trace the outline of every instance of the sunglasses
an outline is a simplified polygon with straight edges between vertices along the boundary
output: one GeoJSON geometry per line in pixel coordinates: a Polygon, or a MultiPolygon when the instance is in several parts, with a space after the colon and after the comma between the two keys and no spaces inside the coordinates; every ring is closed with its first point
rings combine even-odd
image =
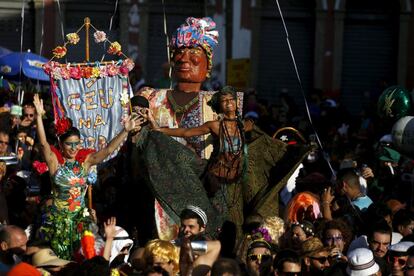
{"type": "Polygon", "coordinates": [[[320,263],[323,264],[329,260],[329,257],[308,257],[311,259],[316,260],[320,263]]]}
{"type": "Polygon", "coordinates": [[[253,261],[266,262],[271,260],[272,256],[268,254],[249,254],[247,257],[249,261],[253,261]]]}
{"type": "Polygon", "coordinates": [[[34,117],[34,114],[25,114],[22,116],[27,117],[31,118],[34,117]]]}
{"type": "Polygon", "coordinates": [[[0,144],[3,144],[8,145],[10,143],[6,141],[1,141],[0,139],[0,144]]]}
{"type": "Polygon", "coordinates": [[[398,262],[398,264],[402,267],[404,267],[406,264],[407,262],[408,261],[397,256],[388,256],[387,259],[388,263],[393,264],[396,262],[398,262]]]}
{"type": "Polygon", "coordinates": [[[65,145],[72,148],[75,148],[80,145],[80,141],[76,141],[78,142],[64,142],[65,145]]]}
{"type": "Polygon", "coordinates": [[[342,241],[343,239],[343,237],[341,236],[334,236],[332,237],[328,237],[324,240],[327,242],[335,242],[342,241]]]}

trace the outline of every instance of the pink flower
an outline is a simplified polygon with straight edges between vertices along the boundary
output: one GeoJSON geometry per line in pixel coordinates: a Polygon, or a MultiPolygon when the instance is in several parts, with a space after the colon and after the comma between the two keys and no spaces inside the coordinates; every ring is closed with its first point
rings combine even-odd
{"type": "Polygon", "coordinates": [[[113,64],[109,64],[111,65],[107,65],[107,72],[108,76],[116,76],[119,72],[119,68],[115,65],[113,64]]]}
{"type": "Polygon", "coordinates": [[[69,69],[70,75],[70,77],[74,79],[81,79],[82,75],[82,71],[80,67],[72,67],[69,69]]]}
{"type": "Polygon", "coordinates": [[[50,73],[51,77],[57,80],[62,78],[61,72],[61,68],[57,67],[55,67],[55,69],[54,67],[50,73]]]}
{"type": "Polygon", "coordinates": [[[66,67],[62,67],[60,70],[61,77],[66,80],[69,79],[70,79],[70,72],[68,68],[66,67]]]}
{"type": "Polygon", "coordinates": [[[122,64],[124,66],[130,71],[131,71],[135,66],[134,62],[131,59],[127,58],[129,59],[125,59],[122,64]]]}
{"type": "Polygon", "coordinates": [[[94,38],[96,43],[100,43],[105,41],[107,39],[106,37],[106,33],[102,31],[96,31],[94,34],[94,38]]]}
{"type": "Polygon", "coordinates": [[[107,75],[108,77],[107,68],[108,67],[102,66],[100,69],[100,75],[98,75],[102,78],[106,77],[107,75]]]}

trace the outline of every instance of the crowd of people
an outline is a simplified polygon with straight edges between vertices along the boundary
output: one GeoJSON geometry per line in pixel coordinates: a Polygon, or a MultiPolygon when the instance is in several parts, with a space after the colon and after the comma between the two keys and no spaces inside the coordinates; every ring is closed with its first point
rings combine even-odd
{"type": "Polygon", "coordinates": [[[137,88],[131,100],[131,114],[123,123],[123,130],[104,148],[97,151],[81,148],[81,134],[65,116],[52,118],[51,99],[47,93],[26,96],[21,107],[6,93],[1,94],[0,136],[0,275],[251,275],[414,275],[414,168],[412,160],[397,151],[389,134],[391,126],[379,121],[370,105],[358,116],[352,116],[340,102],[325,98],[315,90],[309,97],[313,127],[289,95],[282,93],[275,104],[266,103],[254,90],[241,94],[228,85],[215,92],[202,90],[203,83],[212,72],[212,59],[218,36],[214,22],[208,18],[188,18],[171,39],[174,84],[173,89],[137,88]],[[90,166],[99,165],[97,184],[92,187],[90,166]],[[102,162],[127,139],[116,158],[102,162]]]}

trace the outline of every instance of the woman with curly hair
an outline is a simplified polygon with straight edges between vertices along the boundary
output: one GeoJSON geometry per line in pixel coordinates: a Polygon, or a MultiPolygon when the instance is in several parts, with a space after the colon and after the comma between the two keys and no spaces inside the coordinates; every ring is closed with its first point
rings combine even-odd
{"type": "Polygon", "coordinates": [[[325,246],[329,246],[333,248],[330,253],[330,257],[338,259],[342,258],[346,253],[352,239],[352,231],[344,221],[340,219],[333,219],[335,220],[328,221],[324,224],[321,232],[322,240],[325,246]]]}
{"type": "Polygon", "coordinates": [[[127,119],[124,126],[124,130],[117,135],[106,147],[97,152],[89,149],[81,149],[80,134],[79,130],[71,125],[71,121],[66,117],[56,118],[55,127],[59,143],[59,148],[55,148],[48,143],[43,125],[42,116],[45,112],[42,101],[37,94],[34,97],[34,103],[37,114],[37,134],[39,138],[42,153],[47,165],[52,182],[52,204],[40,230],[41,237],[49,242],[54,252],[61,258],[69,260],[73,257],[73,253],[79,249],[81,237],[85,230],[90,230],[91,218],[85,205],[85,196],[87,189],[87,178],[91,167],[100,163],[112,153],[117,148],[127,136],[129,131],[139,128],[139,121],[127,119]]]}
{"type": "Polygon", "coordinates": [[[157,266],[161,267],[168,272],[170,276],[176,275],[179,271],[179,252],[178,247],[174,246],[171,242],[158,239],[156,239],[148,242],[145,247],[143,255],[144,261],[146,267],[151,266],[157,266]]]}

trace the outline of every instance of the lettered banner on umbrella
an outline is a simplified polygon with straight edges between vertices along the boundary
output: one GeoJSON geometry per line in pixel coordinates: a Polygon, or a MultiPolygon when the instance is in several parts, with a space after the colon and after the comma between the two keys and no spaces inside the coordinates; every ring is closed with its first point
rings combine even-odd
{"type": "MultiPolygon", "coordinates": [[[[131,90],[127,75],[129,71],[125,61],[121,66],[113,65],[93,67],[63,67],[59,65],[49,63],[45,70],[51,77],[52,89],[52,96],[55,112],[55,117],[64,115],[72,120],[74,126],[79,129],[84,148],[90,148],[99,150],[105,147],[123,128],[122,119],[129,114],[129,97],[131,90]]],[[[116,155],[117,151],[111,154],[111,158],[116,155]]]]}

